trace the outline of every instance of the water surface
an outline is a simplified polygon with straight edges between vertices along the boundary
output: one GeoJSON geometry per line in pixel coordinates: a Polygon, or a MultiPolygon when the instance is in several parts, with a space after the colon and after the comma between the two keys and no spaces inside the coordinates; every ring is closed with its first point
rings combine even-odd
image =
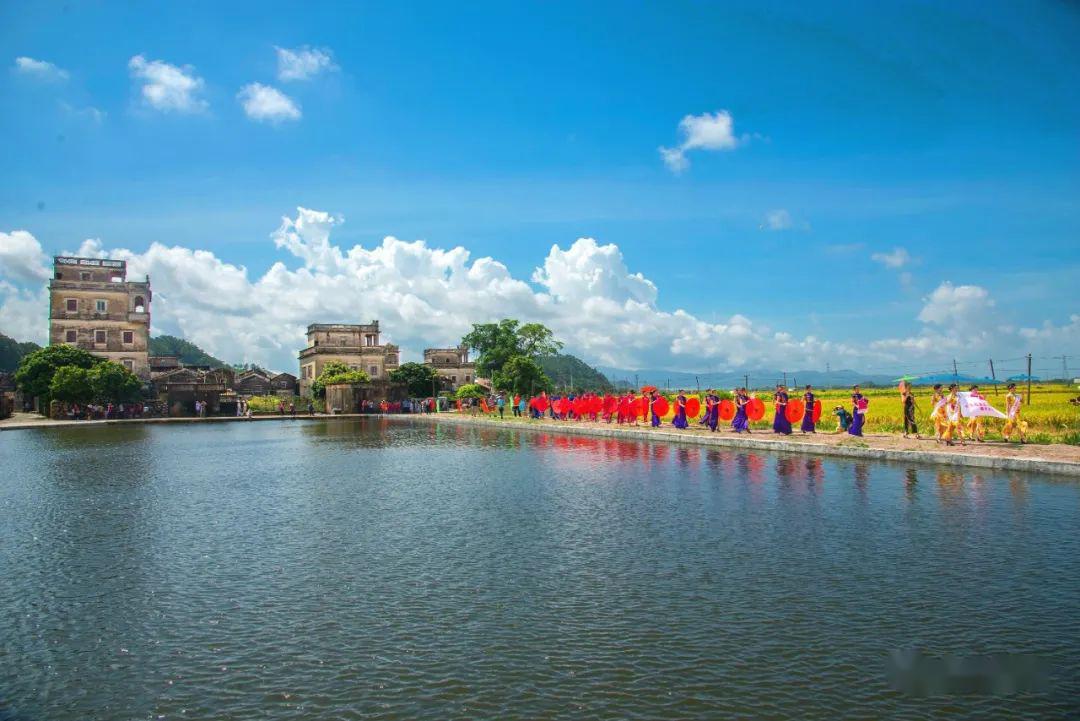
{"type": "Polygon", "coordinates": [[[0,433],[0,720],[242,719],[837,718],[1067,718],[1080,716],[1080,485],[1050,477],[969,472],[498,430],[371,418],[222,424],[94,426],[0,433]],[[916,696],[891,688],[884,669],[890,651],[917,648],[935,658],[1022,654],[1051,667],[1043,692],[916,696]]]}

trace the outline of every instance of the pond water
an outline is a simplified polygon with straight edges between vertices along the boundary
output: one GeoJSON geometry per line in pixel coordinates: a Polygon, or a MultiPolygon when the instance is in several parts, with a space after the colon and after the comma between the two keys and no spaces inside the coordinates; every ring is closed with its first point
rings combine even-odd
{"type": "Polygon", "coordinates": [[[116,719],[509,719],[926,718],[1077,718],[1080,707],[1080,484],[1053,478],[867,463],[371,418],[247,423],[99,426],[0,433],[0,715],[2,721],[116,719]]]}

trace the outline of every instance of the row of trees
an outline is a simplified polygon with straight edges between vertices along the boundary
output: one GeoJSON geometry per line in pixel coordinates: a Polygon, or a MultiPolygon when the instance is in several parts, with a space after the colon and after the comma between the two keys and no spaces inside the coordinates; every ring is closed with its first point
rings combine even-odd
{"type": "Polygon", "coordinates": [[[142,384],[134,374],[122,365],[96,357],[84,350],[68,345],[54,345],[37,350],[23,357],[15,373],[16,384],[24,394],[40,398],[45,408],[53,400],[71,403],[123,403],[138,400],[142,393],[142,384]]]}

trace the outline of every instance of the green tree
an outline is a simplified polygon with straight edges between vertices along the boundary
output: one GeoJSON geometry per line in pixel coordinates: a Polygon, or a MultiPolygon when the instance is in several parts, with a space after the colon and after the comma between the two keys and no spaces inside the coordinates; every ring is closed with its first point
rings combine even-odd
{"type": "Polygon", "coordinates": [[[130,371],[120,364],[109,361],[104,361],[96,365],[87,371],[88,378],[92,391],[93,400],[103,403],[124,403],[134,401],[140,396],[142,385],[138,378],[130,371]]]}
{"type": "Polygon", "coordinates": [[[562,348],[563,344],[555,339],[553,332],[545,326],[539,323],[526,323],[517,330],[517,340],[516,347],[519,354],[531,359],[535,359],[540,356],[549,356],[557,354],[562,348]]]}
{"type": "Polygon", "coordinates": [[[551,330],[538,323],[529,323],[522,325],[516,319],[503,319],[497,323],[474,324],[472,331],[463,338],[462,343],[478,354],[476,363],[481,377],[493,378],[512,357],[521,356],[535,360],[538,356],[556,354],[562,347],[562,343],[556,340],[551,330]]]}
{"type": "Polygon", "coordinates": [[[59,368],[69,366],[85,369],[89,369],[101,361],[84,350],[68,345],[52,345],[30,353],[21,360],[15,374],[15,380],[19,389],[28,396],[37,397],[43,401],[42,407],[47,407],[51,397],[50,390],[53,378],[59,368]]]}
{"type": "Polygon", "coordinates": [[[93,398],[93,390],[90,379],[90,371],[85,368],[73,365],[66,365],[56,369],[51,378],[48,396],[52,399],[69,403],[77,403],[81,404],[90,402],[93,398]]]}
{"type": "Polygon", "coordinates": [[[484,387],[478,384],[464,384],[458,388],[455,395],[457,399],[478,398],[485,398],[489,392],[484,387]]]}
{"type": "Polygon", "coordinates": [[[406,383],[410,397],[425,397],[430,396],[437,392],[441,384],[441,380],[434,368],[428,365],[408,361],[389,373],[390,381],[406,383]]]}
{"type": "Polygon", "coordinates": [[[499,371],[494,374],[493,384],[496,389],[515,393],[530,394],[551,389],[551,382],[540,366],[534,359],[521,355],[517,355],[510,358],[499,371]]]}
{"type": "Polygon", "coordinates": [[[365,371],[357,369],[351,369],[342,362],[329,362],[312,384],[312,391],[316,398],[325,398],[325,386],[343,383],[371,383],[371,378],[365,371]]]}
{"type": "Polygon", "coordinates": [[[330,361],[324,367],[320,375],[313,380],[311,386],[312,393],[314,397],[319,398],[325,397],[325,378],[346,373],[351,369],[344,363],[339,361],[330,361]]]}

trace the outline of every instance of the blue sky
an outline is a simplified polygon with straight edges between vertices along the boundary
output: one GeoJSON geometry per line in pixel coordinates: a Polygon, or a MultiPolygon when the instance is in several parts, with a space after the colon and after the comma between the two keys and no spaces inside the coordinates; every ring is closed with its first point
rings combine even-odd
{"type": "MultiPolygon", "coordinates": [[[[645,275],[658,291],[642,302],[664,315],[680,309],[721,332],[651,327],[658,350],[608,352],[619,340],[556,314],[547,317],[577,351],[597,363],[695,368],[770,360],[805,367],[831,357],[833,367],[934,367],[957,354],[1080,353],[1080,242],[1080,43],[1080,9],[1066,3],[619,3],[234,4],[60,3],[0,4],[3,173],[0,177],[0,232],[26,231],[47,255],[99,238],[98,252],[146,254],[153,244],[210,252],[222,264],[242,266],[253,285],[278,261],[297,271],[309,262],[276,246],[270,235],[301,207],[345,218],[332,224],[333,246],[375,248],[385,236],[492,257],[538,293],[555,292],[530,280],[555,243],[565,250],[582,236],[618,246],[619,263],[600,266],[583,256],[581,274],[645,275]],[[155,61],[173,67],[198,83],[183,107],[157,107],[142,93],[155,61]],[[238,94],[253,82],[282,94],[293,113],[249,117],[238,94]],[[277,49],[322,53],[328,62],[304,79],[283,77],[277,49]],[[762,343],[726,353],[733,315],[750,319],[762,343]],[[685,141],[687,168],[673,169],[658,152],[685,141]],[[774,352],[776,332],[820,341],[774,352]],[[680,134],[680,121],[701,118],[704,135],[680,134]],[[690,351],[690,339],[720,347],[690,351]],[[962,310],[942,316],[935,303],[962,310]]],[[[183,332],[233,358],[243,354],[175,310],[184,289],[162,286],[172,305],[155,320],[158,331],[183,332]]],[[[0,331],[43,334],[17,318],[37,281],[9,273],[7,313],[0,311],[0,331]]],[[[446,342],[474,317],[456,317],[421,333],[398,327],[395,339],[413,353],[425,342],[446,342]]],[[[462,303],[474,316],[528,310],[495,293],[462,303]]],[[[279,367],[295,356],[288,341],[254,343],[279,367]]],[[[359,286],[351,286],[356,313],[384,312],[359,286]]],[[[630,323],[625,294],[615,293],[624,315],[605,316],[611,324],[630,323]]],[[[278,334],[295,334],[299,316],[278,334]]]]}

